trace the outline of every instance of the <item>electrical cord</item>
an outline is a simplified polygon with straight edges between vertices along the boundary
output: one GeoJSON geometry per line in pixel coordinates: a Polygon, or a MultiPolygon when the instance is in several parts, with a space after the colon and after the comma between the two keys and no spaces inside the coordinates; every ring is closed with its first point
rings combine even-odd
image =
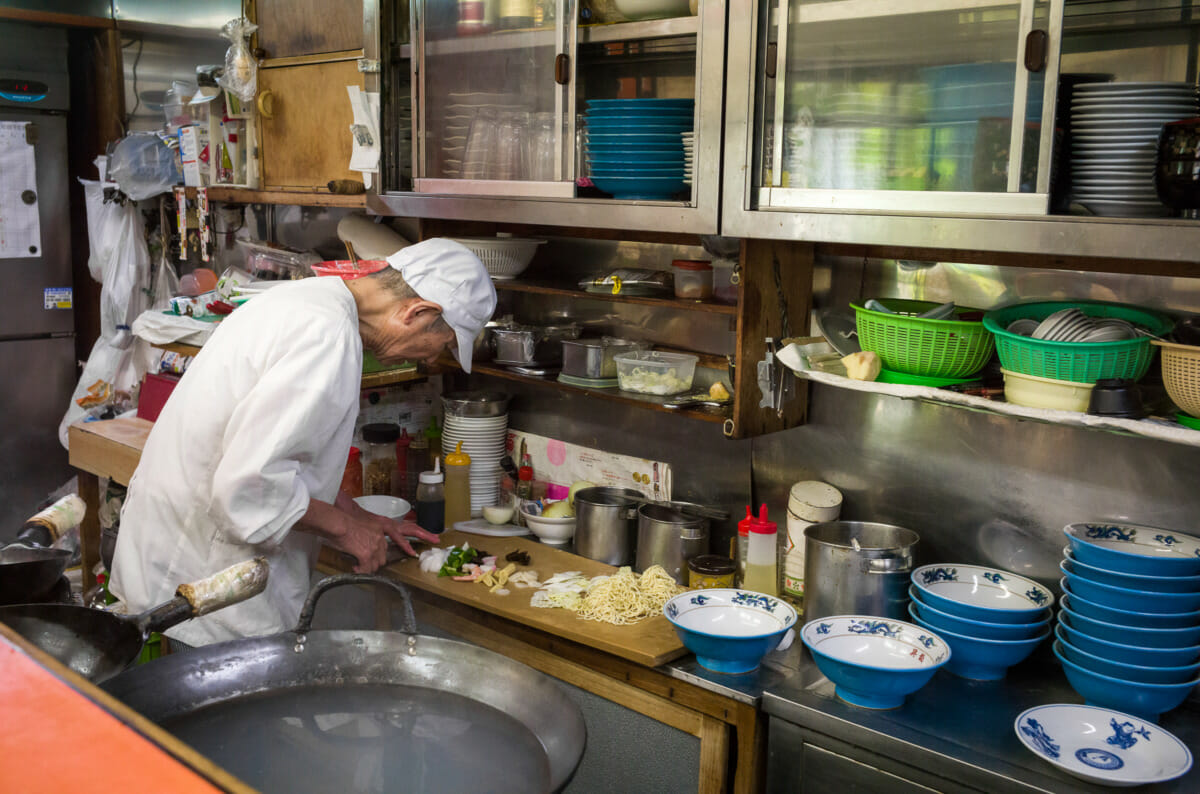
{"type": "Polygon", "coordinates": [[[137,71],[144,45],[144,38],[138,38],[138,48],[132,68],[132,77],[133,91],[135,98],[135,106],[127,113],[124,126],[127,133],[133,117],[140,107],[141,101],[140,93],[138,90],[138,82],[137,71]]]}

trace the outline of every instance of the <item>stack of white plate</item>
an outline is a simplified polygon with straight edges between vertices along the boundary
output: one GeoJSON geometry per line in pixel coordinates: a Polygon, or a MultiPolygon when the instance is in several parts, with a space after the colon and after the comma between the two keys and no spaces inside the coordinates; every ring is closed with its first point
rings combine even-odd
{"type": "Polygon", "coordinates": [[[445,417],[442,438],[442,455],[448,455],[456,450],[458,443],[462,441],[462,451],[471,458],[470,471],[471,509],[473,517],[480,515],[483,507],[493,504],[498,496],[499,482],[499,463],[505,452],[505,443],[507,432],[507,414],[490,417],[458,417],[447,413],[445,417]]]}
{"type": "Polygon", "coordinates": [[[681,132],[682,143],[684,152],[684,184],[692,185],[694,168],[694,131],[681,132]]]}
{"type": "Polygon", "coordinates": [[[1197,116],[1199,109],[1195,88],[1187,83],[1157,82],[1127,82],[1123,83],[1088,83],[1075,86],[1071,106],[1072,149],[1071,166],[1073,199],[1097,215],[1147,217],[1168,215],[1172,211],[1159,201],[1155,188],[1154,177],[1158,137],[1164,123],[1197,116]]]}

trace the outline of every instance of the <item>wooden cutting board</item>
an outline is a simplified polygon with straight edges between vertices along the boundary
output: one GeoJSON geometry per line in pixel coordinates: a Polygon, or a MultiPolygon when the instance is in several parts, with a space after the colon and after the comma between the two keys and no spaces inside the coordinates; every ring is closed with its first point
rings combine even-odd
{"type": "MultiPolygon", "coordinates": [[[[530,606],[530,598],[537,589],[510,587],[506,596],[490,593],[487,586],[470,582],[461,582],[421,571],[415,559],[410,558],[387,566],[385,570],[406,584],[594,648],[649,667],[657,666],[688,653],[668,620],[660,615],[632,625],[616,625],[579,618],[574,612],[557,608],[537,608],[530,606]]],[[[524,550],[530,555],[531,565],[517,568],[535,570],[541,581],[559,572],[580,571],[587,577],[614,573],[617,569],[612,566],[545,545],[526,537],[502,538],[468,534],[451,530],[442,535],[442,546],[469,544],[497,556],[499,567],[509,564],[502,559],[511,551],[524,550]]]]}

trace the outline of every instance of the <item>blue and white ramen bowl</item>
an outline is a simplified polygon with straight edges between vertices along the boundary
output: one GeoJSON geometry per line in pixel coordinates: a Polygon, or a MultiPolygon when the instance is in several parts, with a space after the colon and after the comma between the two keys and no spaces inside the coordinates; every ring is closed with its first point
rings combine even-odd
{"type": "Polygon", "coordinates": [[[733,588],[717,588],[685,592],[672,598],[664,604],[663,613],[672,624],[685,646],[695,654],[700,665],[715,672],[734,674],[746,673],[757,669],[764,655],[779,646],[785,635],[796,624],[797,614],[790,605],[774,596],[733,588]]]}

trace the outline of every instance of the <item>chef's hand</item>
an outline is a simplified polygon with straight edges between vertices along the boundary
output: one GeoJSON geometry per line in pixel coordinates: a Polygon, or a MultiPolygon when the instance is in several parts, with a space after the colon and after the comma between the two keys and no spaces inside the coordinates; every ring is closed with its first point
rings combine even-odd
{"type": "Polygon", "coordinates": [[[326,541],[335,548],[354,557],[357,563],[352,569],[357,573],[373,573],[386,563],[387,551],[386,535],[377,528],[359,520],[352,520],[347,522],[346,530],[340,535],[330,538],[326,541]]]}
{"type": "Polygon", "coordinates": [[[390,537],[395,544],[410,556],[416,556],[409,539],[414,539],[432,544],[440,543],[440,536],[423,529],[414,522],[390,519],[367,511],[352,500],[348,500],[348,504],[339,501],[338,506],[348,511],[357,522],[370,526],[372,531],[381,533],[385,539],[385,556],[386,554],[386,538],[390,537]]]}

